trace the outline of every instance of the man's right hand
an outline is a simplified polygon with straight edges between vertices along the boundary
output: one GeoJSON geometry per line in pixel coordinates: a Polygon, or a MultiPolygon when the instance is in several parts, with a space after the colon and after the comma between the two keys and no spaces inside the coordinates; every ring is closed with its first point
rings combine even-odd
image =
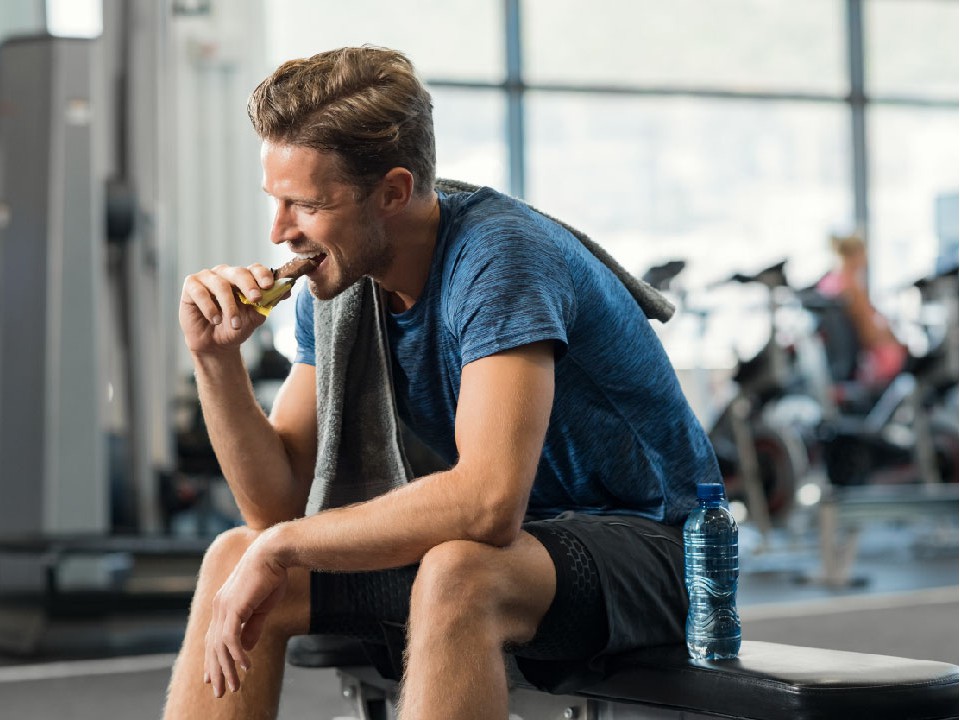
{"type": "Polygon", "coordinates": [[[252,307],[240,303],[234,291],[239,290],[249,299],[255,301],[261,297],[261,291],[272,287],[274,281],[272,269],[260,264],[254,264],[245,268],[220,265],[188,276],[184,281],[179,312],[180,323],[188,349],[194,353],[211,353],[239,347],[266,318],[252,307]]]}

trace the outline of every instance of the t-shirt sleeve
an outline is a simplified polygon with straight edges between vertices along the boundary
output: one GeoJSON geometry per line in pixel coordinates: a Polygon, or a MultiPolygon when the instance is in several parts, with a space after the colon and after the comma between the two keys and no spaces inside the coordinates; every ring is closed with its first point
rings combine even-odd
{"type": "Polygon", "coordinates": [[[568,329],[572,324],[576,310],[575,291],[569,268],[557,244],[545,234],[549,231],[530,219],[519,221],[513,217],[509,225],[492,218],[463,239],[450,272],[445,315],[450,330],[459,343],[462,366],[480,358],[527,344],[547,340],[555,341],[558,358],[565,352],[568,341],[568,329]]]}
{"type": "Polygon", "coordinates": [[[314,301],[308,287],[304,284],[301,288],[296,298],[295,315],[295,336],[297,343],[297,351],[294,359],[294,363],[302,363],[312,365],[316,365],[315,346],[314,313],[314,301]]]}

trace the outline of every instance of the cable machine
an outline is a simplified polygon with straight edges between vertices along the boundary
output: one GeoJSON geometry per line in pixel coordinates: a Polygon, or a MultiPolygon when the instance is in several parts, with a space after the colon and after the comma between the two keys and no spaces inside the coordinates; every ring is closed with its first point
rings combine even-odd
{"type": "Polygon", "coordinates": [[[144,398],[152,327],[143,319],[152,285],[134,243],[139,210],[129,172],[125,115],[129,111],[125,75],[108,84],[105,41],[44,36],[15,38],[0,44],[0,264],[6,281],[0,285],[4,319],[0,331],[0,652],[53,655],[86,654],[147,647],[173,649],[178,642],[205,541],[164,538],[156,533],[157,485],[148,455],[146,438],[152,422],[144,398]],[[110,107],[118,108],[113,124],[110,107]]]}

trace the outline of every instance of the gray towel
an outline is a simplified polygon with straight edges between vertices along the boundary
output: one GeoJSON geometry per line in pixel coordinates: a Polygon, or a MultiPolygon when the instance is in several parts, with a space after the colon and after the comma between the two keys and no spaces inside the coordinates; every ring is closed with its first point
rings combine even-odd
{"type": "MultiPolygon", "coordinates": [[[[307,516],[325,509],[368,500],[412,480],[413,472],[407,459],[393,392],[389,346],[386,334],[383,296],[373,280],[366,277],[332,300],[314,303],[316,355],[318,444],[316,469],[306,508],[307,516]]],[[[541,212],[572,233],[624,283],[648,318],[666,322],[674,312],[674,306],[653,287],[629,274],[603,249],[583,233],[541,212]]],[[[477,186],[455,181],[438,179],[436,188],[447,193],[476,191],[477,186]]]]}
{"type": "Polygon", "coordinates": [[[405,457],[393,392],[389,351],[383,320],[382,298],[378,286],[368,278],[364,278],[331,301],[314,302],[316,354],[317,404],[317,465],[306,508],[307,516],[324,509],[363,501],[384,493],[408,481],[413,476],[405,457]]]}

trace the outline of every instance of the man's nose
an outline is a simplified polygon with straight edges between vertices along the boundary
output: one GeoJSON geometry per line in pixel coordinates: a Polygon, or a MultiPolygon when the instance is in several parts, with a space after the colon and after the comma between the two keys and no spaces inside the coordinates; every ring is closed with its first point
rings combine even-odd
{"type": "Polygon", "coordinates": [[[273,244],[282,244],[297,238],[300,234],[292,212],[289,207],[285,207],[283,202],[278,202],[276,208],[272,226],[270,239],[273,244]]]}

